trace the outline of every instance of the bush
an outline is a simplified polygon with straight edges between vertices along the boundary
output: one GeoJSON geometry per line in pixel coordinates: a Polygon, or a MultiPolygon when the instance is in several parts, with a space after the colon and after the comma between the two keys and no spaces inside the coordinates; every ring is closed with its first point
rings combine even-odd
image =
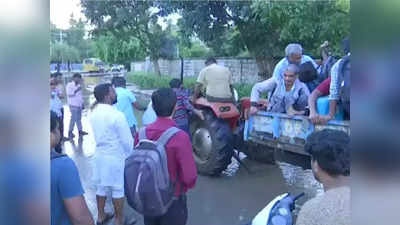
{"type": "MultiPolygon", "coordinates": [[[[134,72],[132,73],[128,73],[127,77],[127,81],[135,84],[139,86],[140,88],[145,89],[155,89],[163,87],[169,87],[169,82],[174,78],[172,77],[163,75],[161,77],[157,75],[152,73],[140,72],[134,72]]],[[[184,87],[193,90],[196,82],[196,78],[192,77],[185,77],[184,80],[184,87]]]]}
{"type": "MultiPolygon", "coordinates": [[[[155,89],[163,87],[169,87],[169,82],[173,77],[163,75],[161,77],[155,74],[143,72],[132,72],[127,74],[127,81],[133,83],[137,85],[143,89],[155,89]]],[[[239,98],[245,97],[249,97],[251,93],[252,84],[234,84],[234,88],[238,91],[239,98]]],[[[196,77],[184,77],[184,87],[193,91],[195,86],[196,81],[196,77]]]]}
{"type": "Polygon", "coordinates": [[[236,90],[237,90],[239,97],[239,99],[243,97],[250,97],[251,92],[253,85],[254,84],[235,84],[233,85],[236,90]]]}

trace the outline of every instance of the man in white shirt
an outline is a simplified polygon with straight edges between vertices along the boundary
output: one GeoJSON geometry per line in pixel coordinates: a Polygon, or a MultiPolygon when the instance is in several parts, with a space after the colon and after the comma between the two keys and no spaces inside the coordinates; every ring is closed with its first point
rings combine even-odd
{"type": "Polygon", "coordinates": [[[125,223],[123,215],[124,195],[124,174],[125,160],[133,149],[133,140],[130,129],[124,114],[116,109],[112,105],[116,103],[117,99],[116,93],[111,84],[100,84],[95,87],[94,92],[96,102],[89,117],[94,134],[96,145],[94,175],[94,181],[97,187],[96,197],[98,209],[98,217],[97,222],[103,224],[113,216],[104,212],[107,190],[111,190],[112,194],[112,200],[115,210],[116,219],[114,224],[121,225],[125,223]]]}

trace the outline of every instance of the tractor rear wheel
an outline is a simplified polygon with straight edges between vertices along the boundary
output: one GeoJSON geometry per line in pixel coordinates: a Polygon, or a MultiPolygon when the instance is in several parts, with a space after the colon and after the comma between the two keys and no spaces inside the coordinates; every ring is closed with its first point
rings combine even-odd
{"type": "Polygon", "coordinates": [[[206,109],[202,111],[206,120],[202,120],[196,116],[192,116],[190,124],[190,130],[192,138],[193,152],[199,174],[214,176],[219,175],[231,163],[231,159],[233,155],[233,137],[231,129],[226,121],[216,117],[211,110],[206,109]]]}

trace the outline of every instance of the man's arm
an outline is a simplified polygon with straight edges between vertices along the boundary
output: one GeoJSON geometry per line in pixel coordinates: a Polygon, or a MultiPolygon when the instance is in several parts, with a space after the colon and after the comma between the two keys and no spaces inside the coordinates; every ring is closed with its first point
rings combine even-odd
{"type": "Polygon", "coordinates": [[[311,94],[308,99],[308,105],[310,110],[310,114],[309,116],[310,120],[314,123],[317,123],[318,121],[318,114],[316,108],[316,102],[319,97],[323,95],[322,94],[318,89],[315,89],[311,94]]]}
{"type": "Polygon", "coordinates": [[[276,80],[275,78],[271,78],[262,82],[256,83],[253,87],[251,93],[251,98],[250,98],[252,106],[251,106],[250,110],[250,114],[252,115],[256,113],[257,113],[258,109],[255,104],[257,104],[260,98],[260,94],[267,92],[273,91],[276,85],[276,80]]]}
{"type": "Polygon", "coordinates": [[[70,158],[60,159],[64,162],[62,170],[63,172],[62,177],[60,174],[58,187],[65,207],[71,220],[74,225],[88,224],[92,225],[94,223],[85,201],[83,197],[84,192],[81,184],[79,174],[74,162],[70,158]]]}
{"type": "Polygon", "coordinates": [[[64,205],[68,214],[73,225],[94,225],[94,222],[90,212],[83,196],[75,196],[77,197],[67,198],[69,199],[64,199],[64,205]]]}
{"type": "Polygon", "coordinates": [[[188,135],[187,134],[183,132],[178,132],[180,133],[176,134],[176,138],[179,138],[179,146],[174,146],[176,149],[176,158],[179,166],[178,167],[179,173],[178,175],[181,181],[185,187],[189,188],[189,189],[194,187],[197,179],[197,170],[193,156],[192,150],[192,146],[188,135]]]}
{"type": "Polygon", "coordinates": [[[120,138],[121,144],[123,148],[126,155],[127,156],[130,154],[133,149],[134,140],[133,139],[132,134],[129,127],[128,123],[126,120],[125,116],[120,112],[118,112],[118,115],[116,120],[114,124],[120,138]]]}

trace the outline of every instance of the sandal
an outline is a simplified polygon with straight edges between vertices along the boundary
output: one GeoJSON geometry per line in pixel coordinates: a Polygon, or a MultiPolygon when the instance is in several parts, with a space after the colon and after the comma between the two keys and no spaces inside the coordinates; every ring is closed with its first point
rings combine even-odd
{"type": "Polygon", "coordinates": [[[97,221],[96,224],[97,225],[103,225],[107,223],[108,221],[114,217],[114,214],[110,213],[106,213],[106,215],[105,219],[101,222],[97,221]]]}

